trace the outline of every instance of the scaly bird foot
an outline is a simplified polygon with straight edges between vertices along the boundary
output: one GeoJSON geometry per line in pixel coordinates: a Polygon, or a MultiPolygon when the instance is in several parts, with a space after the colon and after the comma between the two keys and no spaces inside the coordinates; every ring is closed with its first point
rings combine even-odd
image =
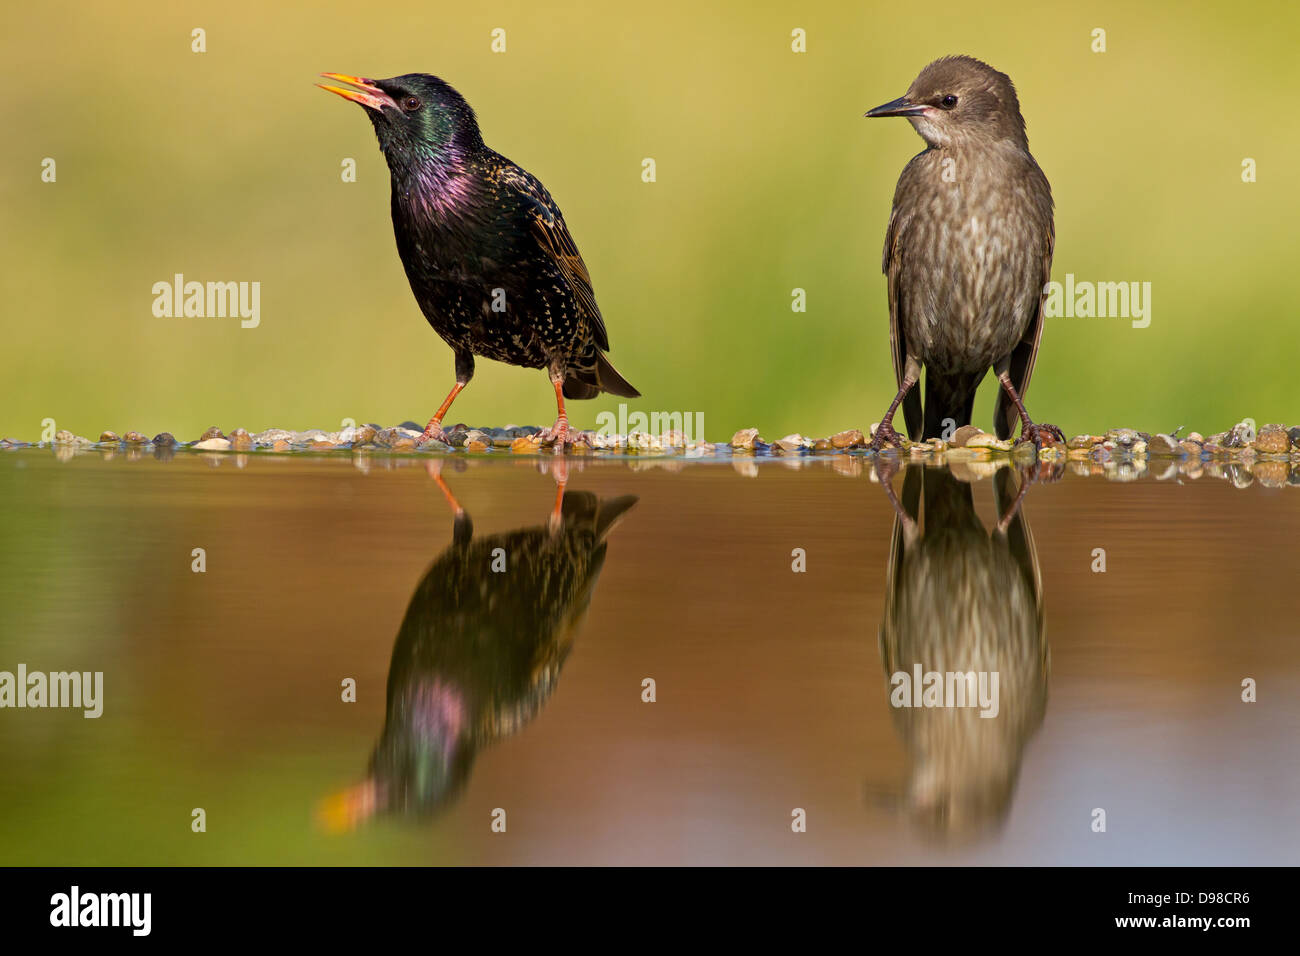
{"type": "Polygon", "coordinates": [[[1038,424],[1030,423],[1023,425],[1021,435],[1016,444],[1032,442],[1036,450],[1041,451],[1045,441],[1065,444],[1065,437],[1061,429],[1054,425],[1044,423],[1038,424]]]}
{"type": "Polygon", "coordinates": [[[565,419],[560,419],[550,428],[546,429],[539,433],[538,437],[542,445],[555,446],[557,451],[562,452],[574,444],[575,438],[565,419]]]}
{"type": "Polygon", "coordinates": [[[448,437],[438,421],[432,419],[427,425],[422,435],[416,442],[417,446],[421,446],[431,440],[436,440],[450,445],[448,437]]]}
{"type": "Polygon", "coordinates": [[[872,437],[869,447],[876,452],[880,452],[886,443],[900,449],[903,447],[904,439],[893,427],[889,422],[881,422],[877,427],[872,437]]]}

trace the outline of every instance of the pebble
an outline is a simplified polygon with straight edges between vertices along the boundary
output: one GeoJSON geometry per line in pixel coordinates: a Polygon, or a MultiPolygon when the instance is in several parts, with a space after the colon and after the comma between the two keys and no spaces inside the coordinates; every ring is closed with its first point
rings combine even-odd
{"type": "Polygon", "coordinates": [[[1189,456],[1195,457],[1199,462],[1202,452],[1202,445],[1200,441],[1189,437],[1180,443],[1181,450],[1189,456]]]}
{"type": "Polygon", "coordinates": [[[132,430],[126,433],[123,437],[123,441],[129,444],[139,445],[148,443],[148,438],[140,432],[132,430]]]}
{"type": "Polygon", "coordinates": [[[212,439],[225,439],[225,436],[218,427],[212,426],[202,433],[198,442],[206,441],[212,439]]]}
{"type": "Polygon", "coordinates": [[[756,428],[749,428],[737,431],[732,437],[730,444],[733,448],[746,449],[754,449],[756,442],[762,441],[759,437],[759,430],[756,428]]]}
{"type": "Polygon", "coordinates": [[[866,443],[865,438],[861,430],[856,428],[837,433],[831,436],[829,440],[833,448],[838,449],[861,447],[866,443]]]}
{"type": "Polygon", "coordinates": [[[1008,451],[1013,447],[1013,443],[1010,439],[1005,440],[999,439],[996,436],[981,432],[977,435],[971,436],[966,442],[964,447],[973,448],[986,448],[1003,451],[1008,451]]]}
{"type": "Polygon", "coordinates": [[[231,448],[238,451],[248,451],[253,449],[254,445],[253,439],[245,429],[241,428],[237,428],[232,431],[228,437],[231,448]]]}
{"type": "Polygon", "coordinates": [[[120,441],[119,437],[115,432],[109,431],[103,431],[98,440],[101,443],[116,443],[120,441]]]}
{"type": "Polygon", "coordinates": [[[774,442],[772,446],[784,452],[790,452],[801,451],[806,447],[807,439],[800,435],[796,434],[790,434],[774,442]]]}
{"type": "Polygon", "coordinates": [[[161,432],[152,438],[152,443],[157,447],[162,447],[169,448],[174,447],[177,443],[173,435],[169,432],[161,432]]]}
{"type": "Polygon", "coordinates": [[[207,451],[225,451],[230,449],[231,445],[230,441],[223,437],[219,438],[208,438],[197,442],[191,447],[196,450],[207,451]]]}
{"type": "Polygon", "coordinates": [[[1157,433],[1147,444],[1148,453],[1153,456],[1168,457],[1178,455],[1182,452],[1181,445],[1172,436],[1162,433],[1157,433]]]}
{"type": "Polygon", "coordinates": [[[1291,442],[1287,430],[1281,424],[1265,424],[1260,429],[1253,443],[1254,449],[1258,452],[1266,454],[1286,454],[1289,450],[1291,442]]]}

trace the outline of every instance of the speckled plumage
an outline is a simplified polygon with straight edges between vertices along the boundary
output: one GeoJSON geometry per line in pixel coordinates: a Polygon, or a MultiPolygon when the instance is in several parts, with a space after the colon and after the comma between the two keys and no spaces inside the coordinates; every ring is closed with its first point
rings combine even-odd
{"type": "MultiPolygon", "coordinates": [[[[475,114],[463,97],[441,79],[421,73],[380,80],[338,77],[361,87],[365,93],[328,88],[364,105],[390,169],[392,218],[399,254],[413,292],[430,326],[454,349],[457,381],[462,388],[472,378],[476,355],[526,368],[545,368],[566,398],[591,398],[603,391],[630,398],[640,395],[608,362],[609,339],[589,274],[557,204],[538,179],[483,143],[475,114]]],[[[430,426],[436,425],[454,397],[455,390],[430,426]]]]}
{"type": "MultiPolygon", "coordinates": [[[[908,117],[928,146],[907,164],[897,184],[884,246],[883,267],[887,280],[893,362],[898,386],[917,381],[925,368],[924,408],[919,391],[910,387],[902,406],[909,434],[914,439],[938,437],[970,422],[976,389],[990,367],[1007,376],[1021,399],[1027,391],[1041,337],[1044,288],[1049,279],[1054,240],[1053,206],[1049,182],[1030,153],[1016,94],[1009,77],[970,57],[948,57],[925,67],[904,97],[867,115],[908,117]]],[[[999,437],[1011,436],[1019,411],[1010,395],[1000,390],[994,424],[999,437]]]]}
{"type": "Polygon", "coordinates": [[[608,532],[637,499],[631,496],[601,501],[592,493],[570,492],[563,497],[561,526],[523,529],[474,540],[471,521],[464,513],[457,517],[453,543],[431,566],[413,594],[394,645],[388,679],[386,724],[372,756],[370,772],[378,810],[412,814],[428,813],[452,798],[467,779],[477,752],[520,729],[536,716],[554,689],[603,565],[608,532]],[[505,570],[493,571],[498,549],[503,549],[505,570]]]}
{"type": "MultiPolygon", "coordinates": [[[[1005,529],[988,535],[974,511],[972,487],[943,470],[909,466],[905,474],[902,511],[894,527],[880,643],[886,682],[897,672],[913,673],[914,665],[934,672],[998,672],[998,715],[982,718],[977,708],[896,708],[892,712],[907,754],[906,810],[932,835],[973,836],[1005,819],[1011,804],[1025,746],[1042,721],[1046,705],[1049,668],[1039,565],[1029,524],[1018,509],[1005,529]],[[924,534],[918,530],[921,490],[924,494],[924,534]]],[[[994,480],[999,515],[1011,504],[1010,469],[1001,469],[994,480]]]]}

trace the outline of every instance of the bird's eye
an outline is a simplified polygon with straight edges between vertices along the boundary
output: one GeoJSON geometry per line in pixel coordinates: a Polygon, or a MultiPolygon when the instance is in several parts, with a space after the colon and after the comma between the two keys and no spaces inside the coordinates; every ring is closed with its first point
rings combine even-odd
{"type": "Polygon", "coordinates": [[[405,111],[412,112],[419,110],[422,104],[419,98],[414,96],[409,96],[402,101],[402,106],[405,111]]]}
{"type": "Polygon", "coordinates": [[[957,95],[949,94],[944,96],[940,102],[941,107],[947,110],[953,109],[958,101],[957,95]]]}

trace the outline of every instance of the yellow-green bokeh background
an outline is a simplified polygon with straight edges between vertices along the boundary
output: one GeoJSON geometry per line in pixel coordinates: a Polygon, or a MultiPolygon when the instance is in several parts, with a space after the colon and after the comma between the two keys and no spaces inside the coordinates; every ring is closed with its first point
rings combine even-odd
{"type": "MultiPolygon", "coordinates": [[[[1217,430],[1248,414],[1261,421],[1300,421],[1292,375],[1300,342],[1293,294],[1300,73],[1293,45],[1300,14],[1294,4],[794,3],[499,3],[221,3],[42,4],[10,7],[0,46],[8,77],[0,108],[0,241],[4,355],[0,435],[37,439],[45,417],[81,434],[135,429],[194,438],[201,427],[336,427],[344,417],[387,423],[430,415],[451,380],[451,354],[420,317],[393,249],[385,165],[361,111],[311,86],[322,69],[382,77],[415,70],[442,74],[476,106],[487,142],[541,177],[560,204],[591,270],[619,368],[644,394],[636,409],[703,411],[711,438],[754,424],[771,438],[793,430],[816,435],[876,420],[893,392],[880,249],[895,177],[921,142],[904,122],[865,122],[862,111],[901,94],[920,67],[939,54],[970,52],[1008,72],[1018,85],[1034,152],[1055,187],[1058,240],[1054,277],[1153,283],[1153,324],[1136,331],[1123,319],[1060,319],[1048,324],[1031,394],[1031,411],[1076,433],[1116,425],[1217,430]],[[262,282],[262,326],[243,331],[233,319],[155,319],[150,287],[179,271],[192,279],[262,282]],[[491,28],[507,29],[508,53],[490,53],[491,28]],[[342,158],[357,158],[359,182],[340,182],[342,158]],[[207,29],[207,53],[190,52],[191,28],[207,29]],[[1108,53],[1090,52],[1092,28],[1107,29],[1108,53]],[[58,183],[40,182],[42,158],[57,159],[58,183]],[[1241,183],[1242,158],[1258,160],[1258,183],[1241,183]],[[792,288],[807,289],[808,313],[790,312],[792,288]],[[807,30],[808,53],[789,51],[793,27],[807,30]],[[641,158],[657,160],[658,182],[641,182],[641,158]]],[[[554,412],[544,375],[485,362],[451,418],[477,424],[546,423],[554,412]]],[[[575,422],[586,427],[616,399],[576,405],[575,422]]],[[[986,381],[976,422],[988,424],[992,388],[986,381]]]]}

